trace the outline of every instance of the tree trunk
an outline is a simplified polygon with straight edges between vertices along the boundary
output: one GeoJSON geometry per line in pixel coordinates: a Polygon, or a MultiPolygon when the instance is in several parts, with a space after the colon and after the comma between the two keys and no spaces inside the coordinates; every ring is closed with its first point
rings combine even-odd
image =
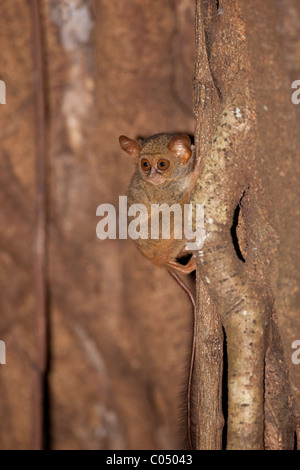
{"type": "MultiPolygon", "coordinates": [[[[225,330],[228,360],[228,400],[227,449],[264,449],[264,433],[266,448],[293,448],[293,437],[296,427],[291,394],[286,373],[288,369],[294,398],[299,401],[299,372],[291,361],[291,344],[300,334],[297,313],[299,309],[299,261],[294,249],[299,230],[299,180],[300,166],[296,159],[299,140],[296,109],[292,104],[288,68],[284,62],[283,46],[279,32],[291,27],[291,11],[295,12],[296,4],[292,5],[283,15],[280,4],[255,2],[250,5],[240,1],[220,2],[198,0],[196,4],[197,45],[194,86],[194,106],[196,122],[195,138],[198,154],[202,159],[198,183],[194,196],[194,201],[205,205],[206,237],[204,245],[197,257],[199,276],[198,294],[203,282],[225,330]],[[277,371],[273,365],[276,360],[280,363],[277,371]],[[281,351],[281,340],[285,356],[285,360],[281,351]],[[267,393],[264,402],[264,385],[267,393]],[[280,338],[276,332],[278,323],[280,338]]],[[[215,420],[211,443],[219,435],[219,420],[215,420]]],[[[207,401],[203,400],[198,413],[200,422],[206,409],[207,401]]],[[[219,413],[219,399],[211,412],[219,413]]],[[[206,346],[200,343],[198,358],[206,346]]],[[[203,448],[210,448],[210,443],[205,443],[203,448]]],[[[208,363],[212,363],[212,357],[207,357],[208,363]]]]}

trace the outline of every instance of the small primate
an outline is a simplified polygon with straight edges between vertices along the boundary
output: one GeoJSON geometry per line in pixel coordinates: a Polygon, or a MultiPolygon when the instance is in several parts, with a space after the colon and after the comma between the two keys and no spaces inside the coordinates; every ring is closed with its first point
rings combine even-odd
{"type": "Polygon", "coordinates": [[[147,138],[140,143],[123,135],[119,137],[120,146],[136,162],[136,169],[129,186],[127,194],[129,207],[134,204],[143,204],[148,210],[148,219],[149,234],[148,238],[140,238],[134,241],[141,253],[152,262],[161,267],[165,267],[170,274],[187,294],[193,306],[194,318],[194,327],[188,383],[187,402],[188,438],[190,447],[192,448],[191,426],[191,388],[195,349],[195,322],[196,316],[194,295],[174,270],[187,274],[197,269],[193,255],[186,265],[180,264],[180,259],[185,257],[189,254],[186,248],[187,240],[174,238],[174,224],[170,223],[170,238],[151,239],[150,233],[151,221],[151,204],[157,204],[180,205],[183,213],[184,205],[189,203],[197,179],[200,161],[197,162],[194,148],[188,135],[184,134],[172,134],[160,133],[147,138]]]}

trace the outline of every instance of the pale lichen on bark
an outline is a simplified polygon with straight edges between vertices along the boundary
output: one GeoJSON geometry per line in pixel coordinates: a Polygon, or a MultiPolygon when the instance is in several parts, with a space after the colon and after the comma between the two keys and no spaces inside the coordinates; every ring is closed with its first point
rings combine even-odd
{"type": "Polygon", "coordinates": [[[70,144],[76,154],[83,155],[86,136],[85,133],[86,122],[89,122],[93,109],[94,90],[95,86],[91,62],[91,37],[94,26],[94,21],[89,3],[84,0],[67,0],[61,1],[53,0],[49,0],[49,6],[51,19],[58,28],[60,40],[70,62],[68,86],[64,92],[62,108],[65,117],[70,144]]]}
{"type": "MultiPolygon", "coordinates": [[[[210,325],[221,323],[225,330],[228,362],[228,404],[223,402],[227,412],[227,449],[293,449],[295,434],[299,440],[299,368],[292,364],[290,356],[292,340],[299,336],[299,268],[298,253],[295,249],[299,235],[299,169],[297,163],[299,136],[296,110],[290,103],[288,71],[285,67],[291,56],[283,53],[292,42],[282,43],[281,33],[291,34],[291,20],[296,13],[296,5],[254,1],[250,3],[237,0],[219,2],[203,0],[196,0],[196,49],[194,86],[195,144],[201,162],[198,182],[194,194],[194,202],[205,205],[206,237],[203,247],[196,255],[198,274],[197,288],[198,306],[197,348],[195,369],[197,408],[197,448],[221,448],[220,437],[221,410],[220,401],[222,367],[205,343],[210,325]],[[203,296],[209,306],[203,309],[203,296]]],[[[211,340],[221,342],[219,329],[211,329],[211,340]]]]}
{"type": "MultiPolygon", "coordinates": [[[[231,232],[235,211],[246,191],[251,194],[251,170],[254,166],[254,155],[256,128],[256,119],[251,91],[250,70],[244,25],[239,1],[230,2],[224,10],[222,16],[207,9],[206,2],[196,2],[197,21],[207,24],[205,39],[209,53],[210,87],[215,86],[219,95],[218,106],[212,110],[213,103],[195,103],[203,108],[196,113],[196,139],[199,155],[204,155],[194,196],[194,201],[205,205],[206,237],[203,248],[196,255],[199,274],[220,316],[226,334],[228,361],[228,426],[227,449],[263,449],[263,389],[266,330],[270,313],[270,306],[264,289],[255,282],[249,271],[249,265],[253,256],[249,252],[246,264],[238,257],[233,241],[231,232]],[[199,122],[207,112],[210,108],[209,121],[217,123],[213,132],[203,137],[199,122]]],[[[195,97],[201,86],[201,77],[197,79],[197,68],[196,66],[195,97]]],[[[213,91],[210,96],[214,97],[213,91]]]]}

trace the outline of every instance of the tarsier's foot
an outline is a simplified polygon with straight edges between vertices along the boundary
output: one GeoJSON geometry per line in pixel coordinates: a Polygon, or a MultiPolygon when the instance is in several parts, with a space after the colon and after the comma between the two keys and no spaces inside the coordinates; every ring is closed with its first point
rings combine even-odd
{"type": "Polygon", "coordinates": [[[196,268],[196,264],[193,255],[186,265],[183,265],[177,262],[169,261],[166,265],[181,272],[185,274],[189,274],[195,270],[196,268]]]}

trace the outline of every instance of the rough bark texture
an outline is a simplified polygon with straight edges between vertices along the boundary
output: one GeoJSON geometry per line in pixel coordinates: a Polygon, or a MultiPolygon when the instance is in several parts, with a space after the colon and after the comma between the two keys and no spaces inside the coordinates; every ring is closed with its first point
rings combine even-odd
{"type": "MultiPolygon", "coordinates": [[[[299,307],[299,261],[294,249],[299,232],[299,163],[296,159],[299,146],[298,124],[296,110],[291,101],[291,84],[284,59],[284,48],[281,38],[282,31],[291,27],[289,13],[282,14],[280,2],[259,2],[225,1],[216,3],[198,0],[197,5],[197,21],[205,25],[205,46],[209,60],[209,78],[196,75],[207,56],[202,53],[197,58],[195,88],[196,141],[202,164],[194,200],[205,205],[206,229],[207,236],[202,251],[198,253],[198,268],[201,279],[206,283],[208,292],[221,317],[226,335],[228,362],[228,420],[227,449],[263,449],[265,429],[266,448],[291,448],[295,424],[291,416],[290,390],[284,370],[288,369],[294,397],[299,401],[299,369],[292,364],[290,354],[292,341],[300,335],[298,315],[299,307]],[[264,404],[265,357],[266,359],[266,388],[276,402],[276,391],[282,386],[280,400],[285,405],[286,417],[269,398],[264,404]],[[279,366],[275,374],[274,360],[282,360],[280,340],[274,327],[270,335],[271,315],[279,329],[285,355],[285,366],[279,366]],[[204,116],[212,122],[203,133],[199,124],[203,122],[204,116]],[[219,101],[215,106],[213,87],[218,91],[219,101]]],[[[295,14],[296,3],[290,7],[295,14]]]]}
{"type": "Polygon", "coordinates": [[[193,417],[194,443],[196,449],[209,450],[217,450],[222,449],[222,434],[224,422],[222,409],[223,347],[223,334],[222,327],[219,315],[208,294],[206,286],[200,277],[197,283],[198,289],[198,313],[196,335],[196,351],[194,372],[193,379],[194,383],[193,404],[193,417]]]}
{"type": "MultiPolygon", "coordinates": [[[[223,336],[219,314],[211,301],[206,285],[203,281],[199,275],[197,285],[198,312],[197,325],[197,341],[194,384],[196,406],[194,412],[196,449],[222,449],[222,434],[223,426],[222,403],[223,336]]],[[[207,52],[205,24],[207,19],[216,14],[216,6],[212,3],[204,8],[197,2],[196,7],[196,14],[195,33],[196,43],[193,86],[194,96],[195,133],[195,142],[200,158],[204,159],[210,148],[210,137],[214,130],[219,102],[219,96],[211,75],[207,52]]]]}

